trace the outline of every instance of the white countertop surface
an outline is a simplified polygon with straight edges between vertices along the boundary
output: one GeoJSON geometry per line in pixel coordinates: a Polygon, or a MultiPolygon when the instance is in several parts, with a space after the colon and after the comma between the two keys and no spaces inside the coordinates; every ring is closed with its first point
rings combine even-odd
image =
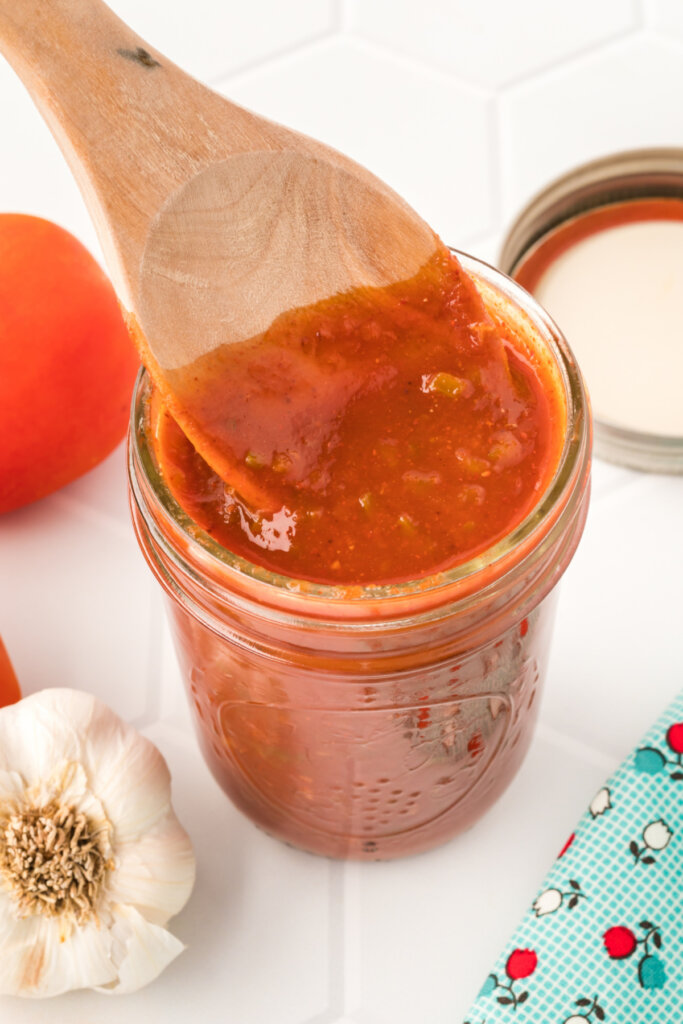
{"type": "Polygon", "coordinates": [[[601,784],[682,684],[683,538],[680,531],[683,478],[645,476],[597,462],[591,511],[582,543],[563,581],[550,668],[537,731],[523,769],[500,801],[472,831],[429,854],[390,863],[337,863],[295,851],[262,834],[228,803],[202,762],[194,740],[157,585],[138,550],[128,518],[123,447],[96,469],[55,495],[0,520],[0,624],[26,693],[53,684],[92,690],[157,743],[171,765],[176,810],[193,839],[198,860],[198,882],[190,902],[171,927],[189,947],[158,981],[138,994],[117,998],[83,992],[44,1003],[0,998],[2,1024],[82,1024],[155,1021],[186,1022],[189,1014],[210,1024],[349,1024],[412,1024],[419,1019],[444,1024],[458,1022],[577,819],[601,784]]]}
{"type": "MultiPolygon", "coordinates": [[[[386,864],[342,864],[297,852],[260,833],[231,806],[212,780],[196,749],[157,585],[137,549],[127,509],[123,446],[97,468],[59,493],[0,519],[0,629],[26,693],[56,684],[91,690],[156,742],[171,765],[176,809],[193,840],[199,864],[196,891],[172,928],[189,947],[158,981],[139,994],[117,998],[82,992],[43,1003],[0,998],[2,1024],[87,1024],[202,1021],[206,1024],[454,1024],[459,1021],[581,812],[602,783],[683,683],[683,478],[644,475],[597,462],[586,534],[561,586],[556,632],[538,730],[520,773],[494,809],[472,831],[428,855],[386,864]]],[[[300,0],[290,5],[258,0],[249,14],[213,0],[194,0],[202,33],[179,0],[122,0],[112,5],[172,57],[237,100],[347,149],[405,194],[448,241],[492,259],[503,226],[532,190],[580,160],[629,145],[682,145],[683,21],[677,1],[581,0],[544,20],[547,5],[527,0],[466,4],[421,0],[422,20],[412,26],[409,0],[396,0],[388,21],[385,0],[364,0],[363,4],[300,0]],[[217,33],[230,30],[245,42],[217,47],[217,33]]],[[[0,209],[18,209],[57,219],[99,251],[80,198],[49,135],[9,69],[0,62],[0,209]]]]}

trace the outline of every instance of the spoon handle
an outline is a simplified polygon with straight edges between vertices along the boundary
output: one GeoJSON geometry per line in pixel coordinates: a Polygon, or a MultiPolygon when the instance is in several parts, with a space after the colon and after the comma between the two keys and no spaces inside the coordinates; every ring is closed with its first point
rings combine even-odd
{"type": "Polygon", "coordinates": [[[205,165],[243,149],[278,148],[279,129],[241,109],[197,82],[143,41],[100,0],[0,0],[0,49],[21,78],[64,153],[87,204],[97,230],[113,282],[123,304],[130,308],[150,221],[168,196],[205,165]]]}

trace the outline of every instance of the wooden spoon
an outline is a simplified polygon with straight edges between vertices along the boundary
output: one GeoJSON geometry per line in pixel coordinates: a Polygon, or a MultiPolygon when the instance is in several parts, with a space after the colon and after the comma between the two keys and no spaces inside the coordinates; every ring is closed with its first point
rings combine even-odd
{"type": "Polygon", "coordinates": [[[439,239],[406,203],[367,170],[323,144],[250,113],[198,83],[141,40],[99,0],[0,0],[0,47],[19,74],[63,150],[93,217],[114,286],[150,373],[188,436],[214,469],[259,499],[221,443],[175,401],[175,383],[195,360],[227,344],[251,339],[263,332],[283,311],[307,305],[359,286],[383,286],[412,277],[437,249],[439,239]]]}

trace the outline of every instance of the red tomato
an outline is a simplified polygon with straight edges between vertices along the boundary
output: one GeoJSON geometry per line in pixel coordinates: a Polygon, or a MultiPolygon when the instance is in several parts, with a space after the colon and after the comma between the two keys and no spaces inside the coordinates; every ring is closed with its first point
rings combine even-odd
{"type": "Polygon", "coordinates": [[[0,707],[15,703],[22,698],[17,678],[1,637],[0,640],[0,707]]]}
{"type": "Polygon", "coordinates": [[[98,464],[125,435],[132,389],[139,361],[129,337],[111,284],[93,257],[73,235],[47,220],[19,214],[0,214],[0,509],[2,513],[45,496],[98,464]]]}

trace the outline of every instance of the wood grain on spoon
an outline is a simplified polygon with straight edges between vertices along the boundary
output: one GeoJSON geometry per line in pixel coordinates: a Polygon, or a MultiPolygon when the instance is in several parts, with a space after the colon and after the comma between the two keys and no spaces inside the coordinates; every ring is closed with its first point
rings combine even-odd
{"type": "Polygon", "coordinates": [[[0,47],[23,80],[65,154],[93,217],[111,276],[146,365],[177,420],[208,462],[252,501],[263,500],[218,436],[209,434],[176,399],[177,384],[192,363],[223,347],[260,336],[283,311],[310,305],[354,288],[380,287],[413,277],[440,245],[434,233],[402,199],[367,170],[323,144],[252,114],[201,85],[148,45],[98,0],[0,0],[0,47]]]}

